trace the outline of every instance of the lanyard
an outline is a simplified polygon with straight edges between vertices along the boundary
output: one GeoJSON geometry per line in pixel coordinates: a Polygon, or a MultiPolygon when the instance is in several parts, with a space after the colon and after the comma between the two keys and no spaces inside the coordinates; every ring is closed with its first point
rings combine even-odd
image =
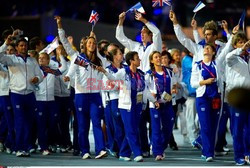
{"type": "Polygon", "coordinates": [[[142,85],[142,83],[139,73],[136,72],[135,74],[130,70],[131,77],[134,78],[135,78],[136,81],[137,91],[140,89],[141,89],[142,85]]]}
{"type": "Polygon", "coordinates": [[[216,78],[214,74],[207,68],[203,61],[202,62],[203,68],[205,68],[209,73],[212,77],[212,78],[216,78]]]}
{"type": "MultiPolygon", "coordinates": [[[[159,93],[160,94],[161,94],[159,85],[158,80],[156,77],[156,71],[153,72],[155,84],[159,93]]],[[[166,83],[166,73],[162,67],[163,72],[164,84],[164,89],[165,89],[167,84],[166,83]]]]}

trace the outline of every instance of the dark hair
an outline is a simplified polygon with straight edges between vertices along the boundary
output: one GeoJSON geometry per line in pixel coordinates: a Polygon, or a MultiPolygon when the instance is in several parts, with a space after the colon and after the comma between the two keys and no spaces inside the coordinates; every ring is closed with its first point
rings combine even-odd
{"type": "Polygon", "coordinates": [[[153,63],[150,62],[154,59],[153,58],[154,54],[158,53],[159,54],[161,55],[162,54],[158,51],[153,51],[149,56],[150,69],[153,71],[155,71],[155,68],[153,63]]]}
{"type": "MultiPolygon", "coordinates": [[[[80,39],[80,44],[81,44],[81,42],[83,40],[83,43],[85,43],[86,40],[87,40],[88,36],[84,36],[80,39]]],[[[82,49],[84,50],[85,47],[85,45],[83,45],[83,48],[80,47],[80,48],[82,50],[82,49]]],[[[82,46],[80,45],[80,46],[82,46]]]]}
{"type": "Polygon", "coordinates": [[[167,51],[162,51],[161,55],[164,56],[166,55],[170,61],[171,62],[172,61],[172,57],[170,53],[167,51]]]}
{"type": "Polygon", "coordinates": [[[205,49],[206,46],[210,46],[215,53],[212,57],[212,60],[214,60],[216,55],[216,49],[214,45],[215,44],[210,43],[206,43],[204,47],[205,49]]]}
{"type": "Polygon", "coordinates": [[[107,57],[109,61],[113,62],[114,61],[114,57],[118,52],[120,49],[119,48],[115,48],[109,52],[108,53],[109,56],[107,57]]]}
{"type": "Polygon", "coordinates": [[[15,47],[15,44],[14,43],[11,43],[7,45],[10,46],[12,46],[16,51],[15,47]]]}
{"type": "Polygon", "coordinates": [[[126,54],[125,58],[126,62],[128,65],[129,67],[131,63],[129,62],[132,60],[134,60],[134,56],[137,55],[138,55],[138,53],[134,51],[130,51],[126,54]]]}
{"type": "Polygon", "coordinates": [[[18,46],[20,42],[23,42],[21,41],[28,43],[28,42],[25,38],[21,37],[22,38],[18,38],[16,41],[15,46],[18,46]]]}
{"type": "Polygon", "coordinates": [[[146,25],[144,25],[141,30],[143,29],[147,29],[147,34],[150,34],[148,35],[152,34],[152,33],[146,25]]]}
{"type": "Polygon", "coordinates": [[[191,52],[186,48],[185,47],[183,51],[186,55],[190,55],[191,52]]]}
{"type": "Polygon", "coordinates": [[[2,34],[2,38],[5,40],[8,36],[12,34],[12,31],[9,29],[7,29],[3,31],[2,34]]]}
{"type": "Polygon", "coordinates": [[[41,39],[40,38],[36,36],[37,37],[33,37],[29,42],[29,49],[32,50],[36,50],[36,46],[40,45],[41,41],[41,39]]]}
{"type": "Polygon", "coordinates": [[[108,52],[108,48],[109,46],[113,46],[117,49],[120,49],[118,45],[114,43],[110,43],[110,44],[105,45],[104,49],[105,47],[106,57],[109,61],[113,61],[113,58],[110,58],[113,56],[108,52]]]}
{"type": "Polygon", "coordinates": [[[105,52],[105,48],[101,46],[104,44],[105,47],[107,44],[110,44],[109,41],[108,41],[104,39],[103,39],[99,41],[97,47],[98,45],[98,50],[99,52],[102,56],[105,55],[104,50],[105,52]]]}
{"type": "Polygon", "coordinates": [[[93,55],[88,55],[87,52],[87,47],[86,47],[88,40],[93,39],[94,39],[95,43],[96,41],[97,40],[93,37],[91,36],[87,38],[84,42],[84,53],[92,63],[98,66],[102,66],[102,63],[100,59],[97,55],[97,45],[93,53],[91,54],[93,55]]]}

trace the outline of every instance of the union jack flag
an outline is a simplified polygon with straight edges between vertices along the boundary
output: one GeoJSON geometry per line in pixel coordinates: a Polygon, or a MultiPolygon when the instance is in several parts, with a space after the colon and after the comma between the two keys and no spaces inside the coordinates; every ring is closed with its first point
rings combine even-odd
{"type": "Polygon", "coordinates": [[[99,15],[96,11],[92,10],[89,20],[89,24],[90,23],[94,26],[97,22],[99,19],[99,15]]]}
{"type": "Polygon", "coordinates": [[[171,6],[171,0],[152,0],[152,7],[156,7],[157,6],[161,7],[167,5],[167,6],[171,6]]]}
{"type": "Polygon", "coordinates": [[[62,75],[62,74],[59,69],[52,69],[48,66],[41,66],[40,68],[46,73],[50,73],[56,76],[62,75]]]}
{"type": "Polygon", "coordinates": [[[90,63],[90,62],[86,57],[84,54],[81,54],[76,57],[78,58],[76,58],[74,63],[80,66],[87,68],[87,67],[90,63]]]}

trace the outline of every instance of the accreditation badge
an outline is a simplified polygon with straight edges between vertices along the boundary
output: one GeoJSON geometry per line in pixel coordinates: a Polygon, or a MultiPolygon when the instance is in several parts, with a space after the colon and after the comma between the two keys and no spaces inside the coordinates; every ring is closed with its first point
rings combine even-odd
{"type": "Polygon", "coordinates": [[[143,95],[142,92],[138,92],[140,93],[137,93],[137,99],[136,97],[137,103],[137,104],[140,103],[142,103],[143,99],[143,95]]]}
{"type": "Polygon", "coordinates": [[[161,99],[165,100],[166,102],[170,102],[172,100],[172,96],[166,92],[164,91],[162,95],[161,94],[161,99]]]}

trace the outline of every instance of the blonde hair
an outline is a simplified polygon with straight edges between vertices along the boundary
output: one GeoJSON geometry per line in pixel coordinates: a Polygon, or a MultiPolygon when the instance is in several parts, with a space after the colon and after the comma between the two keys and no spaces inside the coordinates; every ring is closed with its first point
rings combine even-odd
{"type": "Polygon", "coordinates": [[[174,58],[173,57],[174,54],[177,53],[181,54],[180,50],[175,48],[171,49],[171,52],[170,52],[172,59],[172,63],[174,63],[179,67],[181,67],[181,62],[175,62],[174,58]]]}

